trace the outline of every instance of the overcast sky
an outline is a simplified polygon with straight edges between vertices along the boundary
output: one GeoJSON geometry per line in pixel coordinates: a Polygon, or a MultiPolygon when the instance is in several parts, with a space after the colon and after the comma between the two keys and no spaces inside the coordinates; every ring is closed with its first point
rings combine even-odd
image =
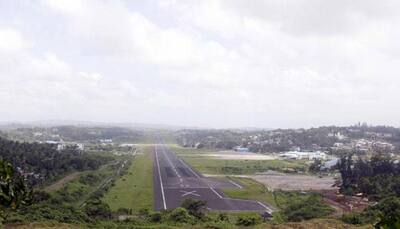
{"type": "Polygon", "coordinates": [[[52,1],[0,0],[0,121],[71,120],[113,122],[151,123],[208,127],[307,127],[325,125],[346,125],[365,121],[372,124],[400,125],[400,1],[337,0],[333,1],[311,0],[229,0],[223,1],[213,0],[93,1],[56,0],[52,1]]]}

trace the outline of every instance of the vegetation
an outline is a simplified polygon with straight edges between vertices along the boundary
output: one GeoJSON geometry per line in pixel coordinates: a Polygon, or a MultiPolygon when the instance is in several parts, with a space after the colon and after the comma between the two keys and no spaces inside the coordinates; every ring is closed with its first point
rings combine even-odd
{"type": "Polygon", "coordinates": [[[224,193],[233,198],[258,200],[270,204],[282,210],[274,215],[274,220],[278,222],[283,221],[297,221],[308,220],[310,219],[324,217],[333,212],[333,209],[323,203],[321,195],[310,193],[288,192],[279,191],[269,192],[265,186],[250,179],[244,178],[230,178],[244,185],[244,189],[223,189],[224,193]]]}
{"type": "Polygon", "coordinates": [[[98,142],[103,139],[110,139],[114,142],[137,142],[144,138],[144,134],[140,131],[136,131],[128,128],[116,127],[89,127],[67,126],[55,126],[57,127],[45,128],[36,127],[32,128],[20,128],[12,130],[7,131],[8,138],[20,141],[44,141],[51,140],[58,141],[62,139],[67,142],[98,142]]]}
{"type": "Polygon", "coordinates": [[[341,192],[349,194],[362,193],[371,199],[378,200],[392,195],[400,197],[400,164],[393,159],[384,156],[376,155],[369,160],[363,160],[360,158],[355,162],[352,155],[349,155],[342,158],[338,166],[342,179],[341,192]]]}
{"type": "Polygon", "coordinates": [[[228,177],[228,178],[238,183],[243,185],[245,187],[242,189],[235,188],[227,189],[223,189],[223,192],[227,195],[232,198],[243,199],[256,200],[276,206],[275,199],[273,193],[267,189],[264,185],[253,180],[249,178],[228,177]]]}
{"type": "Polygon", "coordinates": [[[29,204],[32,198],[32,190],[28,188],[22,177],[17,173],[16,174],[13,167],[10,163],[0,160],[0,226],[2,221],[6,219],[10,211],[17,210],[21,205],[25,205],[29,204]]]}
{"type": "MultiPolygon", "coordinates": [[[[353,139],[366,139],[387,141],[394,145],[397,149],[400,148],[400,128],[396,128],[387,126],[369,126],[364,124],[345,127],[325,126],[317,128],[303,129],[286,129],[264,130],[251,130],[245,131],[241,130],[189,129],[181,130],[176,133],[177,142],[184,147],[189,147],[213,149],[232,149],[236,146],[241,146],[249,148],[253,152],[259,152],[263,153],[288,151],[299,147],[303,150],[329,150],[336,142],[347,143],[353,139]],[[343,136],[347,138],[339,138],[334,135],[339,132],[343,136]]],[[[373,150],[379,152],[386,152],[393,150],[386,148],[383,149],[378,147],[373,150]]]]}
{"type": "Polygon", "coordinates": [[[80,171],[90,169],[94,170],[98,168],[102,165],[112,160],[114,158],[108,156],[96,155],[83,153],[73,147],[70,147],[61,151],[57,151],[51,144],[27,143],[21,143],[0,138],[0,157],[8,161],[23,174],[29,180],[29,184],[34,185],[41,184],[47,181],[55,178],[70,171],[76,170],[80,171]]]}
{"type": "Polygon", "coordinates": [[[152,162],[151,153],[152,147],[148,146],[143,146],[141,150],[142,153],[135,156],[130,167],[127,171],[126,174],[116,181],[115,185],[107,192],[103,200],[108,203],[112,210],[115,211],[122,208],[132,209],[135,213],[142,209],[152,209],[153,205],[153,189],[152,162]]]}
{"type": "Polygon", "coordinates": [[[370,160],[363,160],[359,158],[358,160],[354,162],[351,154],[342,158],[338,167],[342,177],[342,181],[341,190],[343,193],[352,194],[360,192],[369,198],[380,202],[376,205],[368,208],[361,213],[353,213],[343,216],[343,221],[348,223],[357,224],[374,223],[377,228],[400,228],[400,222],[400,167],[399,163],[388,157],[377,155],[373,156],[370,160]]]}
{"type": "Polygon", "coordinates": [[[306,165],[299,161],[268,160],[259,161],[251,160],[222,160],[200,156],[184,156],[184,160],[190,164],[199,171],[206,174],[215,174],[234,175],[251,174],[273,170],[284,172],[306,171],[306,165]]]}
{"type": "Polygon", "coordinates": [[[303,196],[305,197],[300,197],[301,194],[295,193],[285,192],[281,192],[276,194],[277,195],[276,200],[279,206],[282,210],[281,214],[284,219],[288,221],[292,221],[296,222],[316,218],[320,218],[328,216],[329,214],[333,212],[333,209],[327,205],[323,203],[321,195],[316,194],[310,194],[303,196]],[[282,199],[284,200],[282,204],[282,199]]]}

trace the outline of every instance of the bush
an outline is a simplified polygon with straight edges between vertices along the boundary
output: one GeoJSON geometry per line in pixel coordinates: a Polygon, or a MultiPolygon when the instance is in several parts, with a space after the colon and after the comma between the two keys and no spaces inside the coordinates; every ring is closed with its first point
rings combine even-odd
{"type": "Polygon", "coordinates": [[[227,213],[219,213],[218,216],[218,220],[220,221],[229,222],[229,218],[227,213]]]}
{"type": "Polygon", "coordinates": [[[89,202],[88,202],[85,207],[84,210],[86,214],[90,217],[95,218],[107,218],[107,219],[111,217],[111,211],[109,206],[105,203],[99,200],[93,200],[89,202]]]}
{"type": "Polygon", "coordinates": [[[33,202],[35,202],[35,203],[49,200],[51,197],[52,196],[48,193],[44,191],[34,191],[33,194],[33,202]]]}
{"type": "Polygon", "coordinates": [[[260,215],[255,213],[256,214],[247,215],[243,215],[238,217],[236,224],[236,225],[241,226],[252,226],[261,223],[262,220],[261,219],[260,215]]]}
{"type": "Polygon", "coordinates": [[[312,195],[304,199],[298,199],[288,204],[288,205],[283,211],[284,215],[288,221],[293,221],[297,222],[299,221],[306,220],[314,218],[318,218],[326,216],[334,210],[332,208],[322,202],[322,198],[318,195],[312,195]]]}
{"type": "Polygon", "coordinates": [[[181,207],[178,207],[171,212],[169,217],[171,221],[182,223],[188,223],[192,221],[192,217],[189,214],[187,210],[181,207]]]}
{"type": "Polygon", "coordinates": [[[205,209],[206,201],[197,200],[191,199],[185,199],[180,206],[188,210],[189,214],[199,219],[203,219],[205,215],[204,210],[205,212],[205,209]]]}
{"type": "Polygon", "coordinates": [[[88,175],[84,175],[79,178],[79,182],[83,184],[90,185],[90,186],[95,185],[98,181],[99,183],[100,177],[94,174],[86,174],[88,175]]]}
{"type": "Polygon", "coordinates": [[[149,216],[150,212],[149,213],[149,209],[145,208],[139,210],[139,215],[143,217],[145,217],[149,216]]]}
{"type": "Polygon", "coordinates": [[[358,224],[362,224],[362,220],[360,214],[356,213],[350,213],[348,214],[342,215],[342,221],[348,224],[354,224],[354,225],[358,224]]]}
{"type": "Polygon", "coordinates": [[[154,212],[149,215],[149,220],[152,222],[160,222],[162,219],[162,214],[159,212],[154,212]]]}
{"type": "Polygon", "coordinates": [[[119,208],[117,211],[118,214],[125,215],[129,215],[131,212],[131,210],[127,208],[119,208]]]}

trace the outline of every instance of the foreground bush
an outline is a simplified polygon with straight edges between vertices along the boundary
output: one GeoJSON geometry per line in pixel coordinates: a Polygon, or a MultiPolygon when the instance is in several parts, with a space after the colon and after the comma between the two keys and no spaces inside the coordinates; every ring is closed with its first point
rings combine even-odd
{"type": "Polygon", "coordinates": [[[171,212],[169,217],[172,221],[180,223],[189,223],[193,221],[193,220],[192,216],[190,216],[187,210],[181,207],[178,207],[171,212]]]}
{"type": "Polygon", "coordinates": [[[247,215],[239,216],[237,220],[236,225],[241,226],[252,226],[258,224],[262,222],[261,216],[259,214],[255,213],[247,215]]]}

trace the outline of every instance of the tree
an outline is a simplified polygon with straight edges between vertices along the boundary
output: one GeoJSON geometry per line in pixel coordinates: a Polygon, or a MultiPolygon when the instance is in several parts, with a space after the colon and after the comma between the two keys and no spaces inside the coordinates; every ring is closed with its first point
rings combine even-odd
{"type": "Polygon", "coordinates": [[[26,184],[23,178],[18,174],[14,172],[13,166],[9,163],[4,161],[5,160],[0,160],[0,208],[1,206],[0,212],[0,216],[2,220],[6,220],[7,217],[10,212],[17,209],[22,205],[26,205],[31,203],[32,197],[32,191],[26,184]]]}
{"type": "Polygon", "coordinates": [[[316,173],[320,172],[323,165],[321,160],[319,159],[315,159],[313,163],[310,165],[309,170],[314,173],[316,173]]]}
{"type": "Polygon", "coordinates": [[[389,228],[387,229],[395,228],[399,228],[400,226],[400,199],[395,197],[390,197],[383,200],[374,208],[378,209],[381,213],[379,217],[380,221],[374,226],[377,228],[389,228]]]}
{"type": "Polygon", "coordinates": [[[188,210],[189,214],[196,217],[197,218],[201,219],[203,218],[205,214],[204,213],[206,202],[206,201],[197,200],[191,199],[185,199],[180,206],[188,210]]]}

